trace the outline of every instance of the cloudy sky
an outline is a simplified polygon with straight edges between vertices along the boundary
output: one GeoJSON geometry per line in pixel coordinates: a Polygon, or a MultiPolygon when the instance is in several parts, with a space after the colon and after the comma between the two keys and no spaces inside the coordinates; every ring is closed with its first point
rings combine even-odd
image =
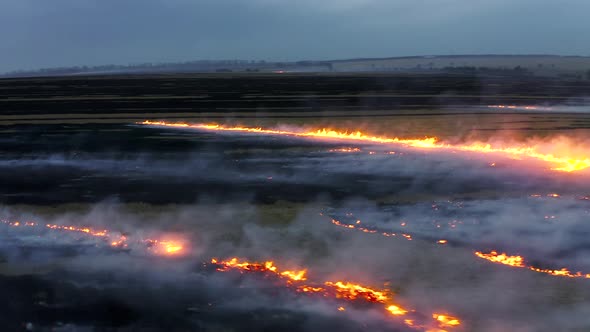
{"type": "Polygon", "coordinates": [[[534,53],[576,55],[590,55],[590,45],[588,41],[590,4],[589,0],[50,0],[0,0],[0,71],[58,66],[110,64],[208,59],[243,59],[290,60],[442,54],[534,53]]]}

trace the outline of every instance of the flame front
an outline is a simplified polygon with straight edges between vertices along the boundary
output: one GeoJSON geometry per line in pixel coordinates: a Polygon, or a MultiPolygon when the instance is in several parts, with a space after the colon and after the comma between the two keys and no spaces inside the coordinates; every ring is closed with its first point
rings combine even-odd
{"type": "Polygon", "coordinates": [[[568,269],[564,267],[558,270],[549,269],[545,269],[537,267],[531,266],[526,265],[523,256],[511,256],[504,253],[499,253],[496,251],[492,251],[488,253],[478,251],[474,253],[476,256],[489,261],[495,263],[506,265],[519,268],[525,268],[535,272],[542,273],[554,276],[564,277],[571,278],[581,278],[590,279],[590,273],[585,274],[581,272],[572,272],[568,269]]]}
{"type": "Polygon", "coordinates": [[[349,147],[347,148],[342,148],[334,149],[330,149],[329,152],[333,152],[350,153],[361,152],[361,149],[359,148],[355,148],[349,147]]]}
{"type": "MultiPolygon", "coordinates": [[[[286,286],[300,293],[314,295],[341,301],[366,303],[383,306],[384,312],[395,317],[404,317],[403,323],[410,327],[429,332],[433,331],[446,332],[451,325],[440,319],[438,314],[433,314],[434,320],[421,325],[414,323],[419,319],[424,320],[415,311],[404,308],[400,303],[394,303],[392,294],[386,290],[381,290],[359,284],[346,281],[326,281],[322,283],[307,284],[307,269],[291,270],[280,269],[273,261],[267,261],[262,263],[241,261],[237,258],[226,260],[211,259],[211,263],[216,265],[218,271],[237,270],[243,272],[270,274],[281,280],[285,280],[286,286]],[[432,330],[434,326],[438,330],[432,330]]],[[[114,247],[127,247],[130,240],[126,235],[117,235],[107,230],[96,230],[89,227],[69,226],[53,224],[44,224],[45,228],[52,230],[80,233],[86,236],[97,237],[114,247]]],[[[168,256],[184,253],[185,245],[184,241],[175,241],[168,239],[146,239],[138,241],[154,254],[168,256]]],[[[0,222],[15,228],[44,226],[35,222],[5,221],[0,222]]],[[[337,311],[345,311],[344,306],[338,306],[337,311]]],[[[457,323],[452,326],[460,325],[459,319],[453,318],[457,323]]]]}
{"type": "Polygon", "coordinates": [[[181,254],[184,248],[183,244],[177,241],[163,240],[156,240],[148,239],[144,241],[153,252],[159,255],[176,255],[181,254]]]}
{"type": "MultiPolygon", "coordinates": [[[[478,257],[491,262],[518,268],[525,268],[532,271],[559,277],[576,278],[581,278],[590,279],[590,273],[572,272],[567,268],[564,267],[556,270],[552,269],[545,269],[533,266],[526,265],[524,257],[516,255],[512,256],[505,253],[499,253],[496,251],[492,251],[488,253],[484,253],[480,251],[475,251],[474,254],[478,257]]],[[[384,232],[376,231],[378,230],[360,226],[361,221],[357,220],[355,224],[350,224],[344,223],[335,219],[331,219],[332,224],[348,229],[354,229],[366,233],[379,234],[388,237],[396,237],[397,233],[384,232]]],[[[448,244],[449,240],[442,239],[435,242],[438,244],[448,244]]],[[[412,236],[408,234],[401,234],[401,236],[408,240],[412,240],[412,236]]],[[[559,194],[549,194],[548,197],[559,197],[559,194]]]]}
{"type": "Polygon", "coordinates": [[[413,148],[430,149],[440,149],[488,154],[492,153],[499,154],[515,159],[527,158],[542,161],[550,164],[552,170],[568,172],[578,171],[590,167],[590,156],[580,156],[558,155],[540,152],[540,146],[495,146],[485,143],[477,142],[466,144],[458,144],[454,145],[440,142],[436,137],[428,137],[420,139],[408,139],[373,136],[365,134],[359,131],[351,132],[341,131],[324,128],[310,131],[303,131],[271,129],[266,129],[259,127],[245,127],[239,126],[229,127],[216,124],[202,124],[172,123],[161,121],[152,121],[146,120],[137,124],[170,127],[189,128],[203,130],[235,132],[243,132],[272,135],[279,135],[357,141],[369,143],[388,144],[398,144],[413,148]]]}
{"type": "Polygon", "coordinates": [[[336,298],[342,298],[348,300],[352,300],[363,299],[368,302],[384,303],[389,299],[385,292],[376,290],[356,284],[341,281],[333,282],[328,281],[324,283],[327,287],[331,287],[336,293],[336,298]]]}
{"type": "MultiPolygon", "coordinates": [[[[398,234],[399,233],[385,232],[381,232],[371,228],[365,227],[360,225],[361,221],[359,220],[358,219],[355,225],[351,224],[347,224],[335,219],[331,219],[332,224],[333,224],[337,226],[351,229],[355,229],[365,233],[377,234],[378,233],[384,236],[390,237],[394,236],[398,236],[398,234]]],[[[404,233],[400,233],[399,235],[409,241],[412,241],[412,235],[404,233]]]]}
{"type": "MultiPolygon", "coordinates": [[[[101,237],[106,237],[109,231],[105,230],[94,230],[90,228],[86,227],[64,226],[53,224],[46,224],[46,227],[50,229],[57,230],[63,230],[68,231],[79,232],[88,234],[92,236],[101,237]]],[[[17,225],[14,226],[18,226],[18,223],[17,225]]]]}
{"type": "Polygon", "coordinates": [[[503,105],[499,104],[501,105],[488,105],[487,108],[500,109],[520,110],[535,111],[550,111],[553,109],[550,107],[545,107],[529,105],[503,105]]]}
{"type": "MultiPolygon", "coordinates": [[[[388,232],[381,232],[375,229],[368,228],[360,225],[362,221],[357,220],[356,224],[349,224],[341,222],[335,219],[331,219],[332,224],[341,227],[351,229],[355,229],[361,231],[365,233],[379,234],[388,237],[397,237],[398,233],[388,232]]],[[[409,234],[403,233],[398,234],[409,241],[412,241],[412,236],[409,234]]],[[[442,244],[446,244],[448,240],[440,240],[436,243],[442,244]]]]}
{"type": "Polygon", "coordinates": [[[526,267],[524,263],[524,258],[520,256],[510,256],[504,253],[500,254],[496,251],[492,251],[487,254],[485,254],[479,251],[475,251],[475,255],[479,257],[487,260],[491,262],[498,263],[515,267],[526,267]]]}
{"type": "MultiPolygon", "coordinates": [[[[388,291],[375,289],[364,285],[343,281],[326,281],[322,283],[310,284],[302,283],[307,280],[306,275],[307,271],[306,269],[294,271],[283,271],[277,267],[273,261],[267,261],[263,263],[255,262],[241,261],[237,258],[232,258],[227,260],[212,259],[211,263],[216,265],[218,271],[238,270],[242,273],[247,272],[254,272],[273,275],[279,280],[285,280],[287,287],[291,287],[298,292],[308,294],[314,294],[338,300],[354,302],[362,302],[383,305],[384,312],[396,317],[402,317],[415,316],[415,310],[410,310],[405,308],[401,305],[393,302],[392,296],[388,291]]],[[[435,331],[431,329],[433,325],[441,329],[437,331],[446,331],[441,328],[446,328],[455,327],[461,324],[460,319],[446,315],[432,314],[434,320],[424,325],[417,325],[414,323],[415,319],[404,319],[404,324],[413,328],[422,329],[425,331],[435,331]],[[446,317],[442,320],[440,317],[446,317]]],[[[345,311],[344,307],[340,306],[337,311],[345,311]]]]}
{"type": "Polygon", "coordinates": [[[446,315],[438,314],[434,313],[436,314],[433,314],[433,318],[439,322],[442,326],[447,327],[457,326],[460,325],[460,320],[455,317],[450,316],[446,315]]]}
{"type": "MultiPolygon", "coordinates": [[[[105,229],[99,230],[89,227],[80,226],[49,224],[50,223],[43,225],[49,230],[79,233],[92,237],[98,238],[106,242],[113,248],[129,248],[129,238],[125,235],[109,231],[105,229]]],[[[136,239],[137,242],[144,245],[154,254],[160,256],[176,256],[184,254],[186,246],[182,241],[175,240],[147,239],[136,239]]],[[[12,227],[36,227],[41,225],[35,222],[30,221],[23,223],[19,221],[12,221],[2,220],[2,223],[12,227]]]]}

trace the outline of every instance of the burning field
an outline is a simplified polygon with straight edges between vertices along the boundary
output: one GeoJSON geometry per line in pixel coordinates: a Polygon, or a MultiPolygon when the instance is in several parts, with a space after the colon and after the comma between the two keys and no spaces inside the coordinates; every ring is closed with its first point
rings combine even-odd
{"type": "MultiPolygon", "coordinates": [[[[325,129],[304,131],[295,127],[274,129],[144,121],[133,127],[153,133],[180,134],[212,142],[253,145],[262,140],[287,147],[271,157],[290,160],[289,169],[278,169],[264,150],[252,149],[228,156],[236,162],[257,166],[215,171],[210,165],[215,158],[202,153],[206,165],[184,168],[175,163],[145,165],[148,159],[127,161],[131,166],[120,167],[121,160],[91,162],[69,158],[38,160],[34,163],[111,172],[116,168],[128,179],[131,168],[138,181],[143,177],[177,183],[177,178],[195,184],[204,175],[191,172],[208,169],[207,177],[269,186],[288,191],[289,186],[325,185],[321,191],[356,189],[342,197],[317,197],[297,203],[252,203],[251,199],[210,200],[158,209],[145,205],[132,208],[115,200],[67,211],[48,211],[6,206],[0,228],[3,269],[7,275],[32,275],[25,287],[35,289],[32,303],[22,297],[9,318],[19,318],[10,326],[43,329],[81,329],[104,325],[119,329],[148,328],[259,329],[319,330],[324,329],[402,331],[494,331],[512,329],[538,331],[547,327],[573,329],[588,323],[582,314],[589,293],[590,265],[585,253],[589,201],[582,191],[588,160],[581,149],[551,151],[550,142],[513,146],[478,143],[445,143],[433,138],[403,139],[325,129]],[[418,197],[436,181],[445,181],[446,189],[463,189],[475,179],[493,193],[475,198],[467,194],[418,197]],[[394,199],[404,188],[390,180],[401,174],[414,182],[400,199],[394,199]],[[443,177],[457,167],[466,170],[458,178],[443,177]],[[543,326],[534,324],[538,311],[543,313],[543,326]],[[495,194],[504,186],[513,188],[504,195],[495,194]],[[106,308],[114,307],[119,315],[114,319],[106,308]],[[348,177],[350,184],[334,181],[348,177]]],[[[3,287],[13,287],[14,277],[7,277],[3,287]]],[[[11,166],[26,165],[27,160],[14,160],[11,166]]]]}
{"type": "MultiPolygon", "coordinates": [[[[359,131],[348,132],[324,128],[309,131],[299,130],[266,129],[258,127],[249,127],[237,126],[231,127],[214,124],[196,124],[178,123],[156,122],[147,120],[139,123],[144,125],[196,129],[224,132],[251,133],[266,135],[275,135],[323,139],[331,139],[364,143],[370,143],[385,144],[415,148],[452,151],[464,151],[481,154],[493,154],[501,156],[507,156],[513,159],[530,159],[547,163],[552,170],[568,172],[580,171],[590,167],[590,155],[580,154],[571,151],[565,146],[551,146],[549,152],[543,152],[543,147],[535,145],[506,146],[504,145],[494,146],[488,143],[475,142],[464,144],[450,144],[439,142],[436,137],[430,137],[414,139],[406,139],[395,137],[382,137],[365,134],[359,131]]],[[[357,151],[353,147],[351,152],[357,151]]]]}
{"type": "MultiPolygon", "coordinates": [[[[563,112],[557,103],[524,104],[532,98],[487,98],[479,105],[441,108],[429,113],[416,107],[421,99],[409,93],[402,99],[414,108],[397,114],[323,113],[315,118],[303,111],[261,115],[257,107],[250,119],[238,110],[233,118],[135,115],[115,123],[84,122],[7,124],[1,140],[0,178],[3,184],[0,212],[0,290],[9,300],[0,303],[0,325],[7,331],[355,331],[487,332],[590,331],[590,242],[590,191],[589,123],[583,105],[575,105],[575,113],[563,112]]],[[[267,102],[278,107],[299,107],[277,97],[267,102]]],[[[317,98],[340,107],[344,96],[317,98]]],[[[209,101],[205,98],[190,101],[192,106],[209,101]]],[[[165,107],[145,100],[145,107],[165,107]]],[[[263,98],[252,93],[241,99],[263,98]]],[[[219,81],[221,92],[229,83],[219,81]]],[[[243,104],[227,101],[234,108],[243,104]]]]}

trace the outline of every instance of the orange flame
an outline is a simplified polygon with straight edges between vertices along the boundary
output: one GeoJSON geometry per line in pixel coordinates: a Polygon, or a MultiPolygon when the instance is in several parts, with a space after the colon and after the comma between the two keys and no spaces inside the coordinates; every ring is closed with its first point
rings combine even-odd
{"type": "MultiPolygon", "coordinates": [[[[45,228],[58,231],[62,231],[80,233],[90,236],[100,238],[110,244],[110,246],[118,248],[128,248],[128,237],[124,235],[113,233],[105,229],[103,230],[97,230],[89,227],[77,226],[71,226],[52,224],[45,224],[45,228]]],[[[138,240],[138,242],[143,243],[155,255],[168,256],[175,256],[185,254],[185,244],[180,241],[174,240],[160,240],[146,239],[144,240],[138,240]]],[[[26,222],[24,223],[17,221],[12,222],[3,220],[3,223],[13,227],[34,227],[40,224],[33,222],[26,222]]]]}
{"type": "Polygon", "coordinates": [[[521,110],[534,110],[549,111],[553,109],[550,107],[544,107],[529,105],[489,105],[486,107],[491,108],[500,109],[521,110]]]}
{"type": "Polygon", "coordinates": [[[492,251],[487,254],[478,251],[474,254],[479,257],[495,263],[498,263],[515,267],[526,267],[524,263],[524,258],[520,256],[510,256],[504,253],[500,254],[496,251],[492,251]]]}
{"type": "Polygon", "coordinates": [[[332,287],[336,292],[336,298],[343,298],[349,300],[363,299],[368,302],[385,303],[388,299],[387,295],[383,291],[379,291],[366,287],[357,284],[353,284],[348,282],[345,283],[341,281],[333,282],[328,281],[324,283],[327,287],[332,287]]]}
{"type": "MultiPolygon", "coordinates": [[[[365,233],[370,233],[374,234],[378,233],[384,236],[389,237],[397,237],[398,235],[397,233],[389,232],[380,232],[374,229],[369,228],[361,226],[360,220],[357,220],[356,224],[347,224],[335,219],[331,219],[332,224],[341,227],[349,229],[355,229],[361,231],[365,233]]],[[[412,235],[404,233],[398,234],[409,241],[413,241],[412,235]]],[[[439,244],[446,244],[448,240],[440,240],[436,242],[439,244]]]]}
{"type": "Polygon", "coordinates": [[[28,222],[23,223],[19,221],[14,221],[2,220],[1,222],[9,226],[14,227],[33,227],[38,225],[34,222],[26,221],[28,222]]]}
{"type": "Polygon", "coordinates": [[[590,279],[590,273],[586,274],[579,272],[574,273],[565,267],[558,270],[546,269],[526,265],[523,256],[511,256],[504,253],[499,253],[496,251],[492,251],[489,253],[483,253],[478,251],[474,253],[478,257],[487,260],[491,262],[510,266],[520,268],[525,268],[535,272],[542,273],[554,276],[566,277],[571,278],[583,278],[590,279]]]}
{"type": "Polygon", "coordinates": [[[350,148],[350,147],[348,148],[330,149],[329,152],[335,152],[348,153],[361,152],[361,149],[359,148],[350,148]]]}
{"type": "Polygon", "coordinates": [[[586,156],[571,156],[565,155],[559,156],[549,153],[541,153],[538,146],[493,146],[486,143],[476,142],[468,144],[461,144],[455,145],[439,142],[436,137],[428,137],[421,139],[405,139],[394,137],[388,137],[370,136],[359,131],[353,132],[340,131],[324,128],[313,131],[301,131],[270,129],[237,126],[231,127],[222,126],[217,124],[202,124],[172,123],[161,121],[152,121],[146,120],[137,124],[171,127],[190,128],[204,130],[236,132],[244,132],[274,135],[285,135],[290,136],[345,140],[357,141],[369,143],[392,144],[399,144],[414,148],[433,149],[441,149],[472,152],[487,154],[502,154],[514,159],[528,158],[543,161],[552,165],[551,170],[570,172],[582,170],[590,167],[590,157],[586,156]]]}
{"type": "Polygon", "coordinates": [[[266,272],[271,272],[275,274],[279,277],[283,277],[288,279],[291,281],[302,281],[306,280],[306,270],[294,271],[284,271],[280,272],[276,266],[275,266],[273,261],[269,261],[262,263],[240,262],[238,258],[233,258],[229,260],[218,261],[217,259],[212,259],[210,263],[221,265],[221,267],[217,269],[220,271],[226,271],[230,269],[239,269],[247,271],[266,272]]]}
{"type": "MultiPolygon", "coordinates": [[[[505,253],[499,253],[494,250],[486,254],[480,251],[474,253],[477,257],[482,258],[490,262],[521,268],[525,268],[535,272],[548,274],[556,277],[581,278],[590,279],[590,273],[572,272],[567,268],[564,267],[558,270],[544,269],[533,266],[528,266],[525,264],[524,257],[520,256],[511,256],[505,253]]],[[[370,229],[360,226],[360,220],[356,220],[356,224],[347,224],[335,219],[331,219],[332,224],[343,228],[360,230],[365,233],[378,233],[376,230],[370,229]]],[[[389,237],[398,235],[395,233],[382,232],[381,235],[389,237]]],[[[412,240],[412,236],[408,234],[401,234],[406,240],[412,240]]],[[[450,242],[447,240],[437,240],[436,244],[446,244],[450,242]]],[[[559,197],[559,194],[550,194],[549,197],[559,197]]]]}
{"type": "Polygon", "coordinates": [[[161,255],[165,255],[169,256],[178,255],[182,253],[184,248],[183,244],[177,241],[163,240],[156,240],[148,239],[144,241],[155,254],[161,255]]]}
{"type": "Polygon", "coordinates": [[[393,315],[396,316],[402,316],[407,314],[408,312],[408,311],[399,307],[395,305],[390,305],[385,309],[393,315]]]}
{"type": "Polygon", "coordinates": [[[433,318],[439,322],[441,326],[442,327],[446,327],[457,326],[461,324],[459,319],[458,318],[446,315],[438,314],[434,313],[436,314],[433,314],[433,318]]]}
{"type": "MultiPolygon", "coordinates": [[[[411,311],[404,308],[391,300],[392,296],[386,290],[379,290],[358,284],[342,281],[327,281],[320,285],[312,285],[300,284],[307,280],[307,270],[280,270],[273,261],[267,261],[263,263],[241,261],[237,258],[226,260],[220,260],[213,258],[210,262],[218,266],[218,271],[226,271],[232,269],[243,271],[270,273],[281,279],[285,279],[288,286],[294,286],[296,291],[303,293],[316,294],[340,300],[355,301],[383,304],[385,311],[394,316],[408,316],[411,311]]],[[[127,237],[122,235],[118,238],[111,238],[109,230],[95,230],[87,227],[65,226],[46,223],[45,227],[54,230],[59,230],[77,232],[106,239],[111,246],[127,246],[127,237]]],[[[140,242],[147,244],[156,254],[175,255],[183,252],[185,248],[183,243],[178,241],[146,239],[140,242]]],[[[39,224],[32,222],[25,222],[24,224],[19,221],[11,222],[3,220],[0,222],[13,227],[33,227],[39,224]]],[[[403,323],[414,328],[424,328],[425,326],[414,325],[414,319],[405,319],[403,323]]],[[[442,323],[437,314],[434,315],[438,327],[447,326],[442,323]]],[[[337,311],[345,311],[345,307],[340,306],[337,311]]],[[[459,320],[454,318],[456,325],[460,324],[459,320]]]]}
{"type": "Polygon", "coordinates": [[[57,230],[61,230],[77,232],[85,233],[93,236],[100,237],[106,237],[109,231],[105,230],[101,230],[97,231],[90,228],[85,227],[65,226],[58,225],[54,224],[46,224],[46,227],[50,229],[57,230]]]}
{"type": "MultiPolygon", "coordinates": [[[[307,279],[303,277],[307,270],[301,270],[296,272],[290,271],[281,271],[272,260],[264,263],[241,261],[237,258],[232,258],[227,260],[212,259],[210,262],[218,266],[217,271],[227,271],[231,269],[236,269],[240,271],[267,273],[274,275],[279,279],[287,279],[287,286],[295,286],[295,290],[302,293],[315,294],[320,294],[326,297],[349,301],[362,301],[370,303],[384,304],[384,311],[394,316],[407,316],[411,311],[391,301],[392,296],[386,290],[377,290],[363,285],[342,281],[327,281],[320,285],[294,284],[302,282],[307,279]]],[[[438,327],[453,327],[461,324],[459,319],[449,316],[445,316],[437,314],[433,314],[434,322],[438,327]],[[449,317],[443,319],[438,317],[449,317]]],[[[410,319],[405,319],[404,324],[416,328],[425,328],[421,326],[414,325],[414,320],[410,319]]],[[[337,310],[345,311],[344,307],[340,306],[337,310]]]]}
{"type": "MultiPolygon", "coordinates": [[[[532,266],[527,266],[523,257],[521,256],[511,256],[505,253],[499,253],[496,251],[492,251],[489,253],[484,253],[480,251],[473,252],[478,257],[493,263],[496,263],[519,268],[525,268],[535,272],[548,274],[554,276],[573,278],[583,278],[590,279],[590,273],[585,274],[581,272],[572,272],[565,267],[557,270],[549,269],[544,269],[532,266]]],[[[355,229],[367,233],[378,233],[378,231],[360,226],[361,222],[357,220],[356,224],[347,224],[331,218],[332,223],[337,226],[349,229],[355,229]]],[[[382,232],[381,235],[389,237],[398,235],[395,233],[382,232]]],[[[441,239],[436,242],[438,244],[445,244],[449,243],[448,240],[441,239]]],[[[400,234],[408,240],[412,239],[411,235],[407,234],[400,234]]],[[[549,197],[559,197],[559,194],[550,194],[549,197]]]]}
{"type": "Polygon", "coordinates": [[[296,281],[305,280],[307,279],[305,275],[306,274],[306,270],[303,270],[299,271],[285,271],[280,274],[283,276],[285,276],[292,280],[296,281]]]}
{"type": "Polygon", "coordinates": [[[111,241],[111,243],[110,243],[112,247],[127,247],[127,237],[122,235],[118,240],[111,241]]]}

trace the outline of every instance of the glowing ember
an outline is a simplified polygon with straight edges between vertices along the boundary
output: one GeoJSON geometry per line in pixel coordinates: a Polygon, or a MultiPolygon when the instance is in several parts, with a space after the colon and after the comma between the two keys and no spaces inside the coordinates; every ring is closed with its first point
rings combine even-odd
{"type": "Polygon", "coordinates": [[[439,322],[442,328],[443,327],[447,327],[456,326],[460,325],[460,320],[457,318],[451,316],[438,314],[434,313],[436,314],[433,314],[433,318],[439,322]]]}
{"type": "Polygon", "coordinates": [[[110,243],[112,247],[127,247],[127,242],[126,244],[127,238],[126,236],[122,236],[117,240],[115,240],[110,243]]]}
{"type": "MultiPolygon", "coordinates": [[[[347,224],[342,222],[335,219],[331,219],[332,224],[341,227],[351,229],[355,229],[361,231],[365,233],[378,233],[384,236],[389,237],[397,237],[398,235],[397,233],[387,232],[379,232],[378,230],[360,226],[361,222],[360,220],[357,220],[356,224],[347,224]]],[[[399,235],[409,241],[412,241],[412,237],[410,234],[402,233],[399,235]]],[[[440,240],[436,243],[442,244],[446,243],[446,240],[440,240]],[[445,241],[441,243],[440,241],[445,241]]],[[[404,222],[402,226],[406,225],[404,222]]]]}
{"type": "MultiPolygon", "coordinates": [[[[306,281],[306,270],[292,271],[285,271],[279,272],[277,268],[272,261],[268,261],[264,263],[260,263],[240,262],[237,258],[233,258],[229,260],[219,261],[216,259],[212,259],[210,263],[216,264],[222,266],[217,269],[220,271],[226,271],[233,268],[236,269],[240,269],[245,271],[266,272],[271,272],[275,274],[279,277],[286,278],[290,281],[306,281]]],[[[310,289],[305,291],[311,292],[316,290],[310,289]]]]}
{"type": "Polygon", "coordinates": [[[329,152],[333,152],[350,153],[361,152],[361,149],[359,148],[341,148],[337,149],[330,149],[329,152]]]}
{"type": "MultiPolygon", "coordinates": [[[[360,220],[356,222],[356,226],[355,224],[347,224],[339,221],[335,219],[331,219],[331,221],[334,225],[345,228],[351,229],[355,229],[361,231],[365,233],[378,233],[378,231],[377,230],[360,226],[360,220]]],[[[381,232],[380,234],[384,236],[391,237],[395,237],[399,234],[388,232],[381,232]]],[[[410,241],[412,240],[412,239],[411,235],[407,234],[400,234],[401,236],[410,241]]]]}
{"type": "Polygon", "coordinates": [[[491,251],[488,255],[478,251],[474,254],[479,257],[495,263],[499,263],[515,267],[525,267],[524,262],[524,258],[520,256],[510,256],[504,253],[500,254],[495,251],[491,251]]]}
{"type": "Polygon", "coordinates": [[[505,109],[503,108],[510,109],[520,109],[535,110],[540,108],[536,106],[526,106],[508,105],[488,105],[488,108],[496,108],[505,109]]]}
{"type": "Polygon", "coordinates": [[[370,288],[361,286],[361,285],[349,283],[345,283],[340,281],[335,282],[328,282],[330,281],[324,283],[326,286],[331,287],[336,291],[336,298],[343,298],[349,300],[355,300],[361,298],[368,302],[372,302],[385,303],[388,299],[387,295],[382,291],[377,291],[370,288]]]}
{"type": "Polygon", "coordinates": [[[568,268],[562,268],[558,270],[546,269],[526,265],[523,256],[511,256],[504,253],[499,253],[496,251],[492,251],[489,253],[483,253],[478,251],[474,253],[476,256],[489,261],[495,263],[506,265],[519,268],[525,268],[535,272],[548,274],[554,276],[566,277],[571,278],[583,278],[590,279],[590,274],[585,274],[581,272],[577,272],[573,273],[568,268]]]}
{"type": "Polygon", "coordinates": [[[2,220],[1,222],[9,226],[14,227],[33,227],[38,225],[34,222],[25,222],[23,223],[19,221],[14,221],[2,220]]]}
{"type": "Polygon", "coordinates": [[[52,224],[46,224],[46,227],[50,229],[57,230],[61,230],[77,232],[85,233],[93,236],[100,237],[106,237],[108,232],[109,231],[103,230],[97,231],[89,228],[83,227],[67,226],[63,226],[52,224]]]}
{"type": "Polygon", "coordinates": [[[408,311],[403,309],[399,307],[394,305],[391,305],[386,308],[387,312],[388,311],[393,315],[397,316],[401,316],[406,315],[408,311]]]}
{"type": "Polygon", "coordinates": [[[280,274],[283,276],[285,276],[293,280],[297,281],[302,280],[306,280],[305,273],[306,275],[306,270],[302,270],[300,271],[295,271],[297,272],[291,271],[285,271],[280,274]]]}
{"type": "Polygon", "coordinates": [[[165,241],[148,239],[144,241],[153,252],[159,255],[178,255],[182,253],[184,247],[181,243],[174,241],[165,241]]]}
{"type": "Polygon", "coordinates": [[[125,248],[128,246],[127,241],[127,237],[121,235],[117,236],[112,234],[107,230],[95,230],[91,228],[87,227],[67,226],[52,224],[46,224],[45,227],[49,229],[73,232],[77,232],[86,234],[90,236],[101,238],[109,242],[112,247],[125,248]]]}
{"type": "MultiPolygon", "coordinates": [[[[243,272],[252,272],[265,273],[273,275],[279,280],[286,279],[286,287],[293,287],[298,292],[302,293],[322,295],[324,297],[347,301],[358,301],[384,305],[384,311],[393,316],[399,316],[406,317],[415,311],[406,309],[396,303],[392,303],[392,296],[387,290],[377,290],[367,286],[343,281],[327,281],[321,284],[310,285],[301,283],[307,280],[303,277],[307,270],[301,270],[295,273],[291,271],[281,271],[272,260],[264,263],[241,261],[237,258],[232,258],[228,260],[211,259],[211,263],[217,265],[217,271],[226,271],[233,269],[243,272]]],[[[457,318],[437,314],[433,314],[434,321],[429,324],[441,327],[453,327],[461,324],[457,318]]],[[[414,324],[414,319],[405,319],[404,324],[416,328],[428,328],[422,325],[419,326],[414,324]]],[[[344,307],[340,306],[337,311],[345,311],[344,307]]]]}
{"type": "Polygon", "coordinates": [[[553,109],[550,107],[545,107],[529,105],[489,105],[486,107],[490,108],[499,109],[520,110],[535,111],[550,111],[553,109]]]}
{"type": "MultiPolygon", "coordinates": [[[[363,302],[383,306],[384,312],[396,317],[405,317],[404,324],[413,328],[418,328],[431,331],[430,327],[435,326],[442,327],[460,325],[460,320],[448,316],[450,320],[442,320],[438,314],[433,315],[434,321],[429,322],[425,325],[415,325],[415,311],[406,309],[399,304],[392,301],[392,294],[386,290],[379,290],[364,285],[343,281],[326,281],[322,283],[306,284],[307,276],[307,270],[282,270],[272,261],[267,261],[263,263],[242,261],[237,258],[226,260],[211,259],[211,263],[216,265],[218,271],[237,270],[241,272],[265,273],[273,275],[279,280],[284,280],[287,287],[291,288],[298,292],[329,298],[340,301],[363,302]]],[[[127,247],[128,237],[124,235],[114,236],[107,230],[96,230],[87,227],[67,226],[51,224],[45,224],[46,228],[53,230],[82,233],[86,236],[98,237],[114,247],[127,247]]],[[[147,246],[149,250],[159,255],[176,255],[185,251],[185,244],[181,241],[148,239],[137,241],[147,246]]],[[[39,225],[33,222],[7,221],[3,220],[2,223],[12,227],[34,227],[39,225]]],[[[337,311],[346,311],[345,306],[338,306],[337,311]]]]}
{"type": "Polygon", "coordinates": [[[468,144],[463,144],[453,145],[440,142],[434,137],[429,137],[421,139],[407,139],[386,137],[372,136],[363,133],[359,131],[353,132],[346,132],[328,129],[324,128],[313,131],[302,131],[270,129],[237,126],[233,127],[227,127],[216,124],[201,124],[171,123],[160,121],[152,121],[146,120],[138,124],[172,127],[187,128],[205,130],[235,132],[242,132],[273,135],[281,135],[329,139],[348,140],[371,143],[390,144],[399,144],[414,148],[433,149],[441,149],[482,153],[487,154],[491,153],[502,154],[514,159],[530,158],[543,161],[552,165],[551,170],[570,172],[582,170],[590,167],[590,157],[584,156],[555,155],[550,153],[543,153],[538,146],[493,146],[486,143],[476,142],[468,144]]]}
{"type": "MultiPolygon", "coordinates": [[[[78,233],[80,233],[86,236],[95,237],[104,241],[114,248],[129,248],[129,237],[119,233],[114,233],[107,230],[97,230],[89,227],[71,226],[52,224],[45,224],[44,227],[51,230],[78,233]]],[[[183,255],[185,252],[185,244],[179,241],[166,240],[140,239],[136,239],[135,242],[142,244],[154,254],[164,256],[174,256],[183,255]]],[[[18,221],[12,222],[3,220],[3,223],[9,226],[16,227],[35,227],[40,225],[32,221],[23,223],[18,221]]]]}
{"type": "Polygon", "coordinates": [[[325,290],[324,288],[320,287],[301,286],[296,289],[301,292],[308,293],[317,293],[324,292],[325,290]]]}
{"type": "MultiPolygon", "coordinates": [[[[478,257],[493,263],[496,263],[519,268],[525,268],[535,272],[548,274],[554,276],[573,278],[583,278],[590,279],[590,273],[586,274],[579,272],[574,273],[565,267],[557,270],[549,269],[544,269],[532,266],[527,266],[523,257],[521,256],[511,256],[504,253],[499,253],[496,251],[492,251],[489,253],[484,253],[480,251],[476,251],[474,254],[478,257]]],[[[359,226],[360,221],[357,221],[356,224],[347,224],[334,219],[331,219],[332,224],[341,227],[349,229],[355,229],[367,233],[373,233],[380,234],[387,237],[398,236],[394,233],[382,232],[380,233],[376,230],[359,226]]],[[[436,242],[438,244],[445,244],[449,243],[448,240],[441,239],[436,242]]],[[[405,234],[400,234],[409,241],[413,238],[409,235],[405,234]]],[[[555,219],[555,216],[546,216],[545,219],[555,219]]]]}

